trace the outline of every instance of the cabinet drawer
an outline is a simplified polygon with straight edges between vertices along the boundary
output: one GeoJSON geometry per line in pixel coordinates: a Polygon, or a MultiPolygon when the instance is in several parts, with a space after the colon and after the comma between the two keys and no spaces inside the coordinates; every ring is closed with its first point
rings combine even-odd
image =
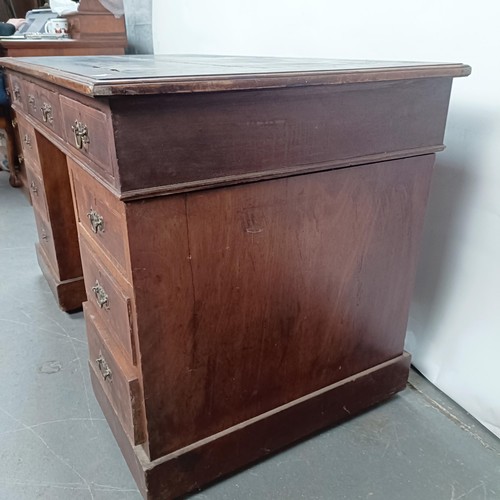
{"type": "Polygon", "coordinates": [[[26,171],[28,180],[28,185],[30,192],[30,196],[32,203],[33,207],[43,216],[46,221],[49,217],[46,197],[43,182],[39,175],[37,174],[37,170],[33,168],[32,164],[29,162],[25,162],[26,171]]]}
{"type": "Polygon", "coordinates": [[[126,262],[127,248],[125,230],[125,215],[124,204],[116,198],[99,183],[93,179],[68,157],[68,163],[72,177],[73,191],[75,199],[76,213],[79,231],[83,231],[88,238],[94,241],[97,245],[117,266],[124,276],[128,275],[126,262]]]}
{"type": "Polygon", "coordinates": [[[42,250],[53,270],[58,270],[57,258],[52,228],[44,215],[34,207],[34,212],[37,230],[39,238],[40,249],[42,250]]]}
{"type": "Polygon", "coordinates": [[[115,347],[112,340],[89,306],[84,303],[84,309],[89,347],[89,363],[97,378],[103,391],[113,407],[120,421],[132,444],[136,445],[145,441],[142,393],[137,375],[135,370],[122,355],[120,350],[115,347]]]}
{"type": "Polygon", "coordinates": [[[7,77],[7,84],[9,91],[12,105],[16,106],[25,111],[26,111],[27,107],[27,95],[28,93],[26,87],[27,82],[18,76],[9,73],[7,77]]]}
{"type": "Polygon", "coordinates": [[[133,334],[133,324],[131,316],[131,300],[118,284],[104,265],[92,251],[84,237],[80,237],[80,247],[86,291],[89,303],[93,312],[106,327],[113,339],[120,347],[129,360],[136,364],[133,334]]]}
{"type": "Polygon", "coordinates": [[[60,134],[62,126],[60,105],[59,101],[59,97],[57,93],[37,84],[37,85],[30,83],[28,89],[28,99],[27,110],[30,115],[46,127],[54,131],[55,133],[60,134]]]}
{"type": "MultiPolygon", "coordinates": [[[[80,253],[78,245],[77,235],[74,227],[59,218],[57,214],[54,215],[51,210],[48,216],[33,203],[34,212],[40,244],[40,247],[50,263],[53,272],[59,281],[71,280],[76,278],[80,279],[82,275],[80,253]]],[[[44,196],[48,196],[50,201],[50,196],[46,191],[44,196]]],[[[44,206],[40,203],[40,208],[44,206]]]]}
{"type": "Polygon", "coordinates": [[[41,172],[40,163],[36,139],[35,131],[31,125],[30,125],[18,116],[16,119],[19,132],[19,136],[23,157],[26,162],[30,163],[30,167],[35,168],[39,173],[41,172]]]}
{"type": "Polygon", "coordinates": [[[114,169],[114,164],[112,160],[112,151],[114,151],[114,144],[112,130],[109,116],[105,113],[97,109],[89,107],[79,102],[62,95],[60,99],[63,116],[64,137],[71,146],[95,162],[91,167],[108,180],[115,178],[114,169]]]}
{"type": "Polygon", "coordinates": [[[39,100],[37,98],[37,86],[31,82],[25,81],[23,82],[26,95],[26,110],[29,115],[34,118],[38,119],[37,113],[39,100]]]}

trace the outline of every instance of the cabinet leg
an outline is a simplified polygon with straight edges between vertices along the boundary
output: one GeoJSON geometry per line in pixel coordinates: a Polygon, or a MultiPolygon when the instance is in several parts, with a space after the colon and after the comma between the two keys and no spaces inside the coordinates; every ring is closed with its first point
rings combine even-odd
{"type": "Polygon", "coordinates": [[[16,173],[13,173],[11,170],[9,178],[9,184],[13,187],[18,188],[22,186],[22,183],[16,173]]]}

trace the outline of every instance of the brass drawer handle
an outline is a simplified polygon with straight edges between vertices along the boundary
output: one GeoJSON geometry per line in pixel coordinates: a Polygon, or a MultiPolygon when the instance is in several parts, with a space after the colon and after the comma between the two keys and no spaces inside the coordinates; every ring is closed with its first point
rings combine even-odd
{"type": "Polygon", "coordinates": [[[43,122],[52,124],[53,122],[52,107],[50,104],[44,102],[42,107],[40,109],[42,113],[42,118],[43,122]]]}
{"type": "Polygon", "coordinates": [[[31,143],[31,139],[29,135],[27,134],[25,134],[23,140],[24,144],[30,148],[32,147],[31,143]]]}
{"type": "Polygon", "coordinates": [[[34,112],[36,112],[36,100],[34,96],[30,94],[28,96],[28,102],[32,107],[34,112]]]}
{"type": "Polygon", "coordinates": [[[95,295],[97,303],[101,309],[103,308],[107,310],[109,310],[109,299],[107,294],[104,289],[99,283],[96,279],[95,285],[91,288],[95,295]]]}
{"type": "Polygon", "coordinates": [[[33,193],[38,195],[38,189],[34,181],[31,181],[30,188],[33,193]]]}
{"type": "Polygon", "coordinates": [[[91,208],[87,215],[89,219],[92,230],[95,233],[102,232],[100,233],[104,232],[104,220],[102,216],[94,210],[91,208]]]}
{"type": "Polygon", "coordinates": [[[15,128],[17,127],[18,123],[16,118],[13,118],[11,122],[12,123],[12,127],[15,128]]]}
{"type": "Polygon", "coordinates": [[[76,119],[71,128],[74,134],[75,145],[78,149],[82,149],[87,146],[90,142],[89,134],[87,125],[77,120],[76,119]]]}
{"type": "Polygon", "coordinates": [[[99,357],[96,359],[96,363],[102,376],[105,381],[108,380],[110,383],[112,380],[112,372],[102,354],[103,353],[99,353],[99,357]]]}
{"type": "Polygon", "coordinates": [[[24,156],[22,154],[18,154],[17,159],[18,159],[18,163],[20,164],[24,162],[24,156]]]}
{"type": "Polygon", "coordinates": [[[48,235],[47,235],[45,230],[43,227],[41,233],[42,233],[41,238],[43,240],[46,242],[48,241],[48,235]]]}
{"type": "Polygon", "coordinates": [[[19,101],[21,100],[21,93],[19,85],[15,84],[13,88],[13,92],[14,100],[19,101]]]}

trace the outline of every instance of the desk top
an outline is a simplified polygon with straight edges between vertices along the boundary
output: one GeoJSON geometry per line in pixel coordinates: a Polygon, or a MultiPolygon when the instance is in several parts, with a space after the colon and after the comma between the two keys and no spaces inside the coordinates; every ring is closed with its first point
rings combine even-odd
{"type": "Polygon", "coordinates": [[[86,56],[19,58],[6,58],[1,60],[2,66],[51,82],[89,96],[131,95],[144,94],[227,91],[232,90],[354,83],[436,77],[457,77],[470,75],[471,68],[463,64],[369,61],[329,59],[259,57],[202,55],[130,55],[126,56],[86,56]]]}

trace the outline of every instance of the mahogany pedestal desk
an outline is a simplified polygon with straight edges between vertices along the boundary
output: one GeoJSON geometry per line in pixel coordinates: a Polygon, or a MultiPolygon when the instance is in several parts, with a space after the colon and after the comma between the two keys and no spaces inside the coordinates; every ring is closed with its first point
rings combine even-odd
{"type": "Polygon", "coordinates": [[[196,489],[320,429],[354,415],[405,388],[410,360],[403,346],[425,208],[436,151],[441,151],[452,78],[469,74],[470,67],[459,64],[423,64],[198,56],[126,56],[122,57],[52,58],[4,61],[11,89],[17,85],[24,97],[37,88],[37,106],[32,113],[28,98],[13,102],[29,140],[25,145],[30,173],[40,195],[35,207],[44,263],[60,263],[58,251],[77,253],[76,245],[64,250],[54,247],[51,234],[61,230],[78,233],[88,300],[85,309],[93,388],[142,494],[149,499],[170,499],[196,489]],[[43,183],[65,183],[70,178],[77,225],[64,210],[71,200],[44,199],[43,183]],[[47,226],[47,210],[60,213],[59,225],[47,226]]]}

